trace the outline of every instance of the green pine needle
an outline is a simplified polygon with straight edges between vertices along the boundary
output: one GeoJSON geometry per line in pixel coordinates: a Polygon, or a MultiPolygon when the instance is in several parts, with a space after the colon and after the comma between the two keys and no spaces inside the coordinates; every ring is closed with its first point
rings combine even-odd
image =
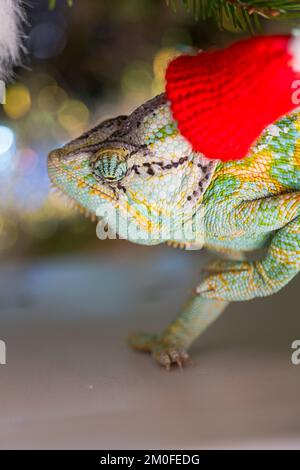
{"type": "MultiPolygon", "coordinates": [[[[227,29],[241,31],[248,31],[253,32],[260,29],[260,18],[270,19],[291,18],[300,18],[300,2],[295,0],[179,0],[188,11],[193,11],[195,19],[204,19],[213,18],[221,29],[227,29]]],[[[171,5],[174,11],[176,11],[178,0],[167,0],[167,4],[171,5]]]]}

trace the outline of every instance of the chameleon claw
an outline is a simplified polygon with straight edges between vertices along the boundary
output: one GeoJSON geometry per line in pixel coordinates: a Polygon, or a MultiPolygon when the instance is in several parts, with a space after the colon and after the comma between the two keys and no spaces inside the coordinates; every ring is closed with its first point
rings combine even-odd
{"type": "Polygon", "coordinates": [[[168,371],[170,371],[171,367],[171,359],[169,355],[167,353],[163,352],[158,355],[157,360],[160,364],[161,365],[168,371]]]}
{"type": "Polygon", "coordinates": [[[176,365],[180,369],[182,369],[186,364],[189,358],[189,356],[187,352],[183,350],[179,350],[174,348],[171,349],[167,349],[158,353],[157,354],[154,350],[153,352],[153,356],[155,360],[167,370],[169,371],[171,369],[172,365],[176,365]]]}
{"type": "Polygon", "coordinates": [[[182,363],[181,359],[180,354],[177,350],[171,350],[169,354],[172,362],[177,364],[179,368],[182,368],[182,363]]]}
{"type": "Polygon", "coordinates": [[[165,344],[164,342],[160,340],[158,335],[154,334],[142,333],[134,333],[129,336],[129,344],[133,349],[138,351],[152,353],[153,359],[168,371],[172,368],[172,365],[174,365],[181,369],[185,366],[188,361],[189,357],[188,353],[184,349],[180,349],[175,346],[165,344]]]}

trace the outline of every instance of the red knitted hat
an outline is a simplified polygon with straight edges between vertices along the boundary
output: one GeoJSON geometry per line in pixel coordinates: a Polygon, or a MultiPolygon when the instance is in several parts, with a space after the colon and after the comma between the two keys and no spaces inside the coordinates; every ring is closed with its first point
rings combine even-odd
{"type": "Polygon", "coordinates": [[[238,42],[225,49],[202,52],[195,56],[184,55],[175,59],[169,64],[166,74],[166,94],[171,103],[172,112],[181,133],[192,145],[195,150],[204,154],[207,158],[224,160],[243,159],[252,145],[266,127],[283,115],[299,106],[299,102],[293,102],[292,97],[298,84],[292,83],[300,77],[300,37],[284,35],[277,36],[257,37],[238,42]]]}

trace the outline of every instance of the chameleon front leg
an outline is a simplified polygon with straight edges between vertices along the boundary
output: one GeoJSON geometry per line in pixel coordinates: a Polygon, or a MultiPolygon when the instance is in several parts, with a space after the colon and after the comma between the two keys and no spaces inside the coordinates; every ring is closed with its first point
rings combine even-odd
{"type": "Polygon", "coordinates": [[[205,331],[210,324],[214,322],[225,309],[229,302],[216,300],[207,299],[195,294],[186,305],[180,314],[165,330],[161,335],[142,333],[135,333],[129,336],[129,343],[132,348],[138,351],[151,353],[154,359],[168,370],[169,370],[172,364],[176,364],[180,367],[186,363],[189,357],[187,351],[196,338],[205,331]]]}
{"type": "MultiPolygon", "coordinates": [[[[221,314],[230,302],[220,300],[208,299],[198,295],[193,295],[180,314],[165,330],[161,335],[142,333],[135,333],[129,336],[129,343],[132,348],[138,351],[151,353],[154,359],[168,370],[173,363],[180,367],[186,363],[189,357],[187,351],[192,344],[221,314]]],[[[228,252],[221,255],[226,258],[244,259],[243,253],[237,252],[228,252]]]]}

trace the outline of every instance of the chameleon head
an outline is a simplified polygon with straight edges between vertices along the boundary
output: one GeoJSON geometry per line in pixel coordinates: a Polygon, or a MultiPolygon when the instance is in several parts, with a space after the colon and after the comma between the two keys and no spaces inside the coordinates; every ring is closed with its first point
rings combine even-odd
{"type": "Polygon", "coordinates": [[[116,118],[105,122],[63,147],[50,153],[48,161],[49,175],[53,183],[79,205],[90,213],[95,214],[106,221],[111,229],[120,236],[136,243],[154,244],[181,238],[170,233],[186,220],[190,220],[199,209],[204,192],[209,183],[215,168],[215,163],[206,159],[203,155],[193,152],[189,143],[181,136],[173,119],[168,103],[163,96],[159,96],[139,108],[126,118],[116,118]]]}

